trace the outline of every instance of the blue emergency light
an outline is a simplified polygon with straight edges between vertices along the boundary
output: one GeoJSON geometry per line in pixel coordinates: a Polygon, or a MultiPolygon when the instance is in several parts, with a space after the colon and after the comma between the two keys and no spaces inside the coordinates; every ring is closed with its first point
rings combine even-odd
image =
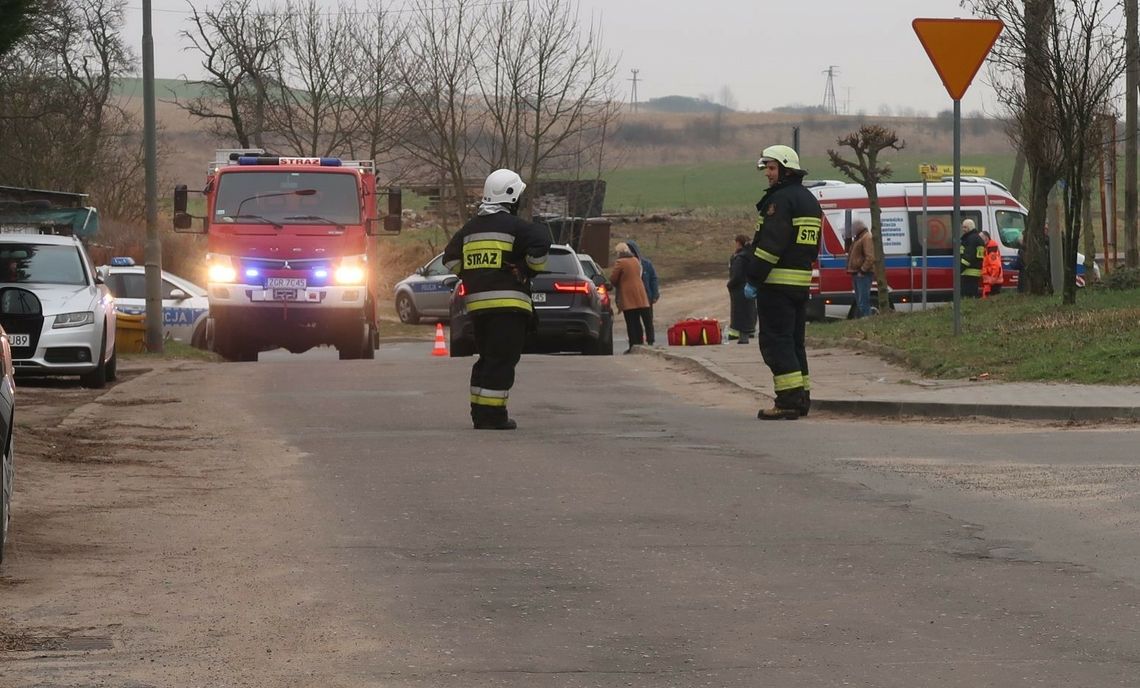
{"type": "Polygon", "coordinates": [[[135,266],[135,261],[130,257],[120,256],[118,257],[112,257],[110,263],[111,266],[120,267],[131,266],[135,266]]]}
{"type": "Polygon", "coordinates": [[[237,161],[239,165],[264,165],[268,166],[287,165],[301,165],[318,166],[339,167],[343,164],[339,158],[321,157],[295,157],[273,156],[240,156],[237,161]]]}

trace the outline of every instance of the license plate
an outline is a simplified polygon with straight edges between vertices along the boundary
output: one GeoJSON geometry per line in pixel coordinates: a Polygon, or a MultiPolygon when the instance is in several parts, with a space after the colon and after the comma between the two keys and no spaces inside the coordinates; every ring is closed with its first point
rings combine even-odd
{"type": "Polygon", "coordinates": [[[547,294],[543,293],[533,293],[532,296],[532,303],[545,303],[547,294]]]}
{"type": "Polygon", "coordinates": [[[8,336],[11,347],[25,347],[30,346],[30,334],[9,334],[8,336]]]}
{"type": "Polygon", "coordinates": [[[304,289],[308,286],[305,278],[292,278],[270,277],[267,280],[266,287],[270,289],[304,289]]]}
{"type": "Polygon", "coordinates": [[[293,289],[272,289],[272,296],[273,300],[277,300],[288,301],[297,300],[297,290],[293,289]]]}

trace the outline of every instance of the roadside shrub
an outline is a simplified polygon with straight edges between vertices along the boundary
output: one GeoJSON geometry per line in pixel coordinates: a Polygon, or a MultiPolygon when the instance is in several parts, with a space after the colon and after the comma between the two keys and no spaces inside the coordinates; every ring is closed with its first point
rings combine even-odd
{"type": "Polygon", "coordinates": [[[1140,288],[1140,268],[1118,268],[1109,273],[1102,275],[1101,283],[1094,285],[1098,288],[1112,290],[1127,290],[1140,288]]]}

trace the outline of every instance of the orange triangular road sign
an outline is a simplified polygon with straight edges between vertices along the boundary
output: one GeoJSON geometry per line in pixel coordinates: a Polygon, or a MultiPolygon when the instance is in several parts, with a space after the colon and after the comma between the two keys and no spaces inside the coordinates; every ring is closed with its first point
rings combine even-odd
{"type": "Polygon", "coordinates": [[[912,26],[952,99],[960,101],[1004,27],[1000,20],[918,18],[912,21],[912,26]]]}

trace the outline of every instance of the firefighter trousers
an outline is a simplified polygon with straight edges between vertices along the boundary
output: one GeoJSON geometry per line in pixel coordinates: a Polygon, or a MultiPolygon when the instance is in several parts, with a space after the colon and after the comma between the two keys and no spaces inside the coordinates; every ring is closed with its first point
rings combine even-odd
{"type": "Polygon", "coordinates": [[[970,277],[962,275],[960,278],[960,293],[963,298],[978,298],[979,294],[981,277],[970,277]]]}
{"type": "Polygon", "coordinates": [[[807,295],[776,288],[761,288],[756,299],[759,321],[759,343],[763,359],[773,374],[777,408],[800,409],[805,405],[805,393],[810,387],[805,339],[807,295]]]}
{"type": "Polygon", "coordinates": [[[473,365],[470,378],[471,410],[472,421],[476,424],[504,421],[508,418],[507,402],[515,377],[515,371],[524,347],[527,329],[531,315],[519,309],[473,314],[474,331],[478,357],[473,365]]]}

